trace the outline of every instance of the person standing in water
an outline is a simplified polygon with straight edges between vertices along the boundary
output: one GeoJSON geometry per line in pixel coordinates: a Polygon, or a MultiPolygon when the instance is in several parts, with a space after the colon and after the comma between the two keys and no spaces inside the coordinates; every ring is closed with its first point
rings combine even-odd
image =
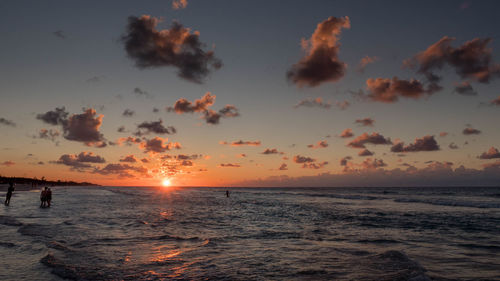
{"type": "Polygon", "coordinates": [[[14,184],[13,182],[9,182],[9,186],[6,194],[6,199],[4,203],[7,207],[10,203],[10,200],[12,195],[14,191],[14,184]]]}
{"type": "Polygon", "coordinates": [[[46,188],[42,189],[40,197],[41,203],[40,208],[46,207],[47,195],[48,190],[47,189],[49,188],[45,187],[46,188]]]}
{"type": "Polygon", "coordinates": [[[230,197],[230,195],[229,190],[226,190],[226,197],[230,197]]]}
{"type": "Polygon", "coordinates": [[[50,188],[48,188],[46,195],[46,199],[49,209],[51,206],[52,192],[50,188]]]}

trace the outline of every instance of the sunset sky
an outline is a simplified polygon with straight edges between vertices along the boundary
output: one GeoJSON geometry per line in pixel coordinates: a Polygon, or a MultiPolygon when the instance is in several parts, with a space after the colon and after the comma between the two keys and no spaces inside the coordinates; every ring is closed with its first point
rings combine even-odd
{"type": "Polygon", "coordinates": [[[83,181],[106,185],[159,185],[166,178],[178,186],[355,186],[498,185],[500,181],[500,50],[498,1],[288,1],[170,0],[154,1],[16,1],[0,1],[0,131],[0,175],[83,181]]]}

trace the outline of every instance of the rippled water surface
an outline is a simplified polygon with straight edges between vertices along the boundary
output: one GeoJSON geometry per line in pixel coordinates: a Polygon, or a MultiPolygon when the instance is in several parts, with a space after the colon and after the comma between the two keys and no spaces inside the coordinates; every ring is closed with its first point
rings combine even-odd
{"type": "Polygon", "coordinates": [[[427,280],[500,280],[500,188],[395,188],[269,189],[245,188],[231,189],[231,197],[226,199],[224,188],[176,188],[56,187],[53,191],[53,206],[49,209],[38,209],[39,192],[16,192],[9,207],[0,206],[0,252],[3,267],[0,271],[0,280],[160,280],[164,279],[183,280],[427,280]]]}

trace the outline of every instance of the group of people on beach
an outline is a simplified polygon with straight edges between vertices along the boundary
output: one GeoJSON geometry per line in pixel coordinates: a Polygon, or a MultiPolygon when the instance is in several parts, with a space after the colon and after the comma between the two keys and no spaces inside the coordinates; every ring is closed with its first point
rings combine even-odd
{"type": "MultiPolygon", "coordinates": [[[[41,191],[40,199],[41,201],[40,208],[50,207],[51,205],[52,196],[52,192],[50,188],[46,187],[41,191]]],[[[4,204],[7,206],[10,204],[10,201],[13,193],[15,189],[14,187],[14,183],[13,182],[9,182],[9,186],[7,190],[6,197],[4,204]]]]}

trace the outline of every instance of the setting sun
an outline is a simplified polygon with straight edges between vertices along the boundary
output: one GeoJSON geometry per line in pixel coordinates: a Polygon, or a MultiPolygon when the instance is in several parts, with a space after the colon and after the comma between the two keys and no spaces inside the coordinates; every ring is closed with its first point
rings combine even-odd
{"type": "Polygon", "coordinates": [[[170,186],[171,183],[169,179],[163,179],[162,184],[162,185],[166,187],[169,186],[170,186]]]}

